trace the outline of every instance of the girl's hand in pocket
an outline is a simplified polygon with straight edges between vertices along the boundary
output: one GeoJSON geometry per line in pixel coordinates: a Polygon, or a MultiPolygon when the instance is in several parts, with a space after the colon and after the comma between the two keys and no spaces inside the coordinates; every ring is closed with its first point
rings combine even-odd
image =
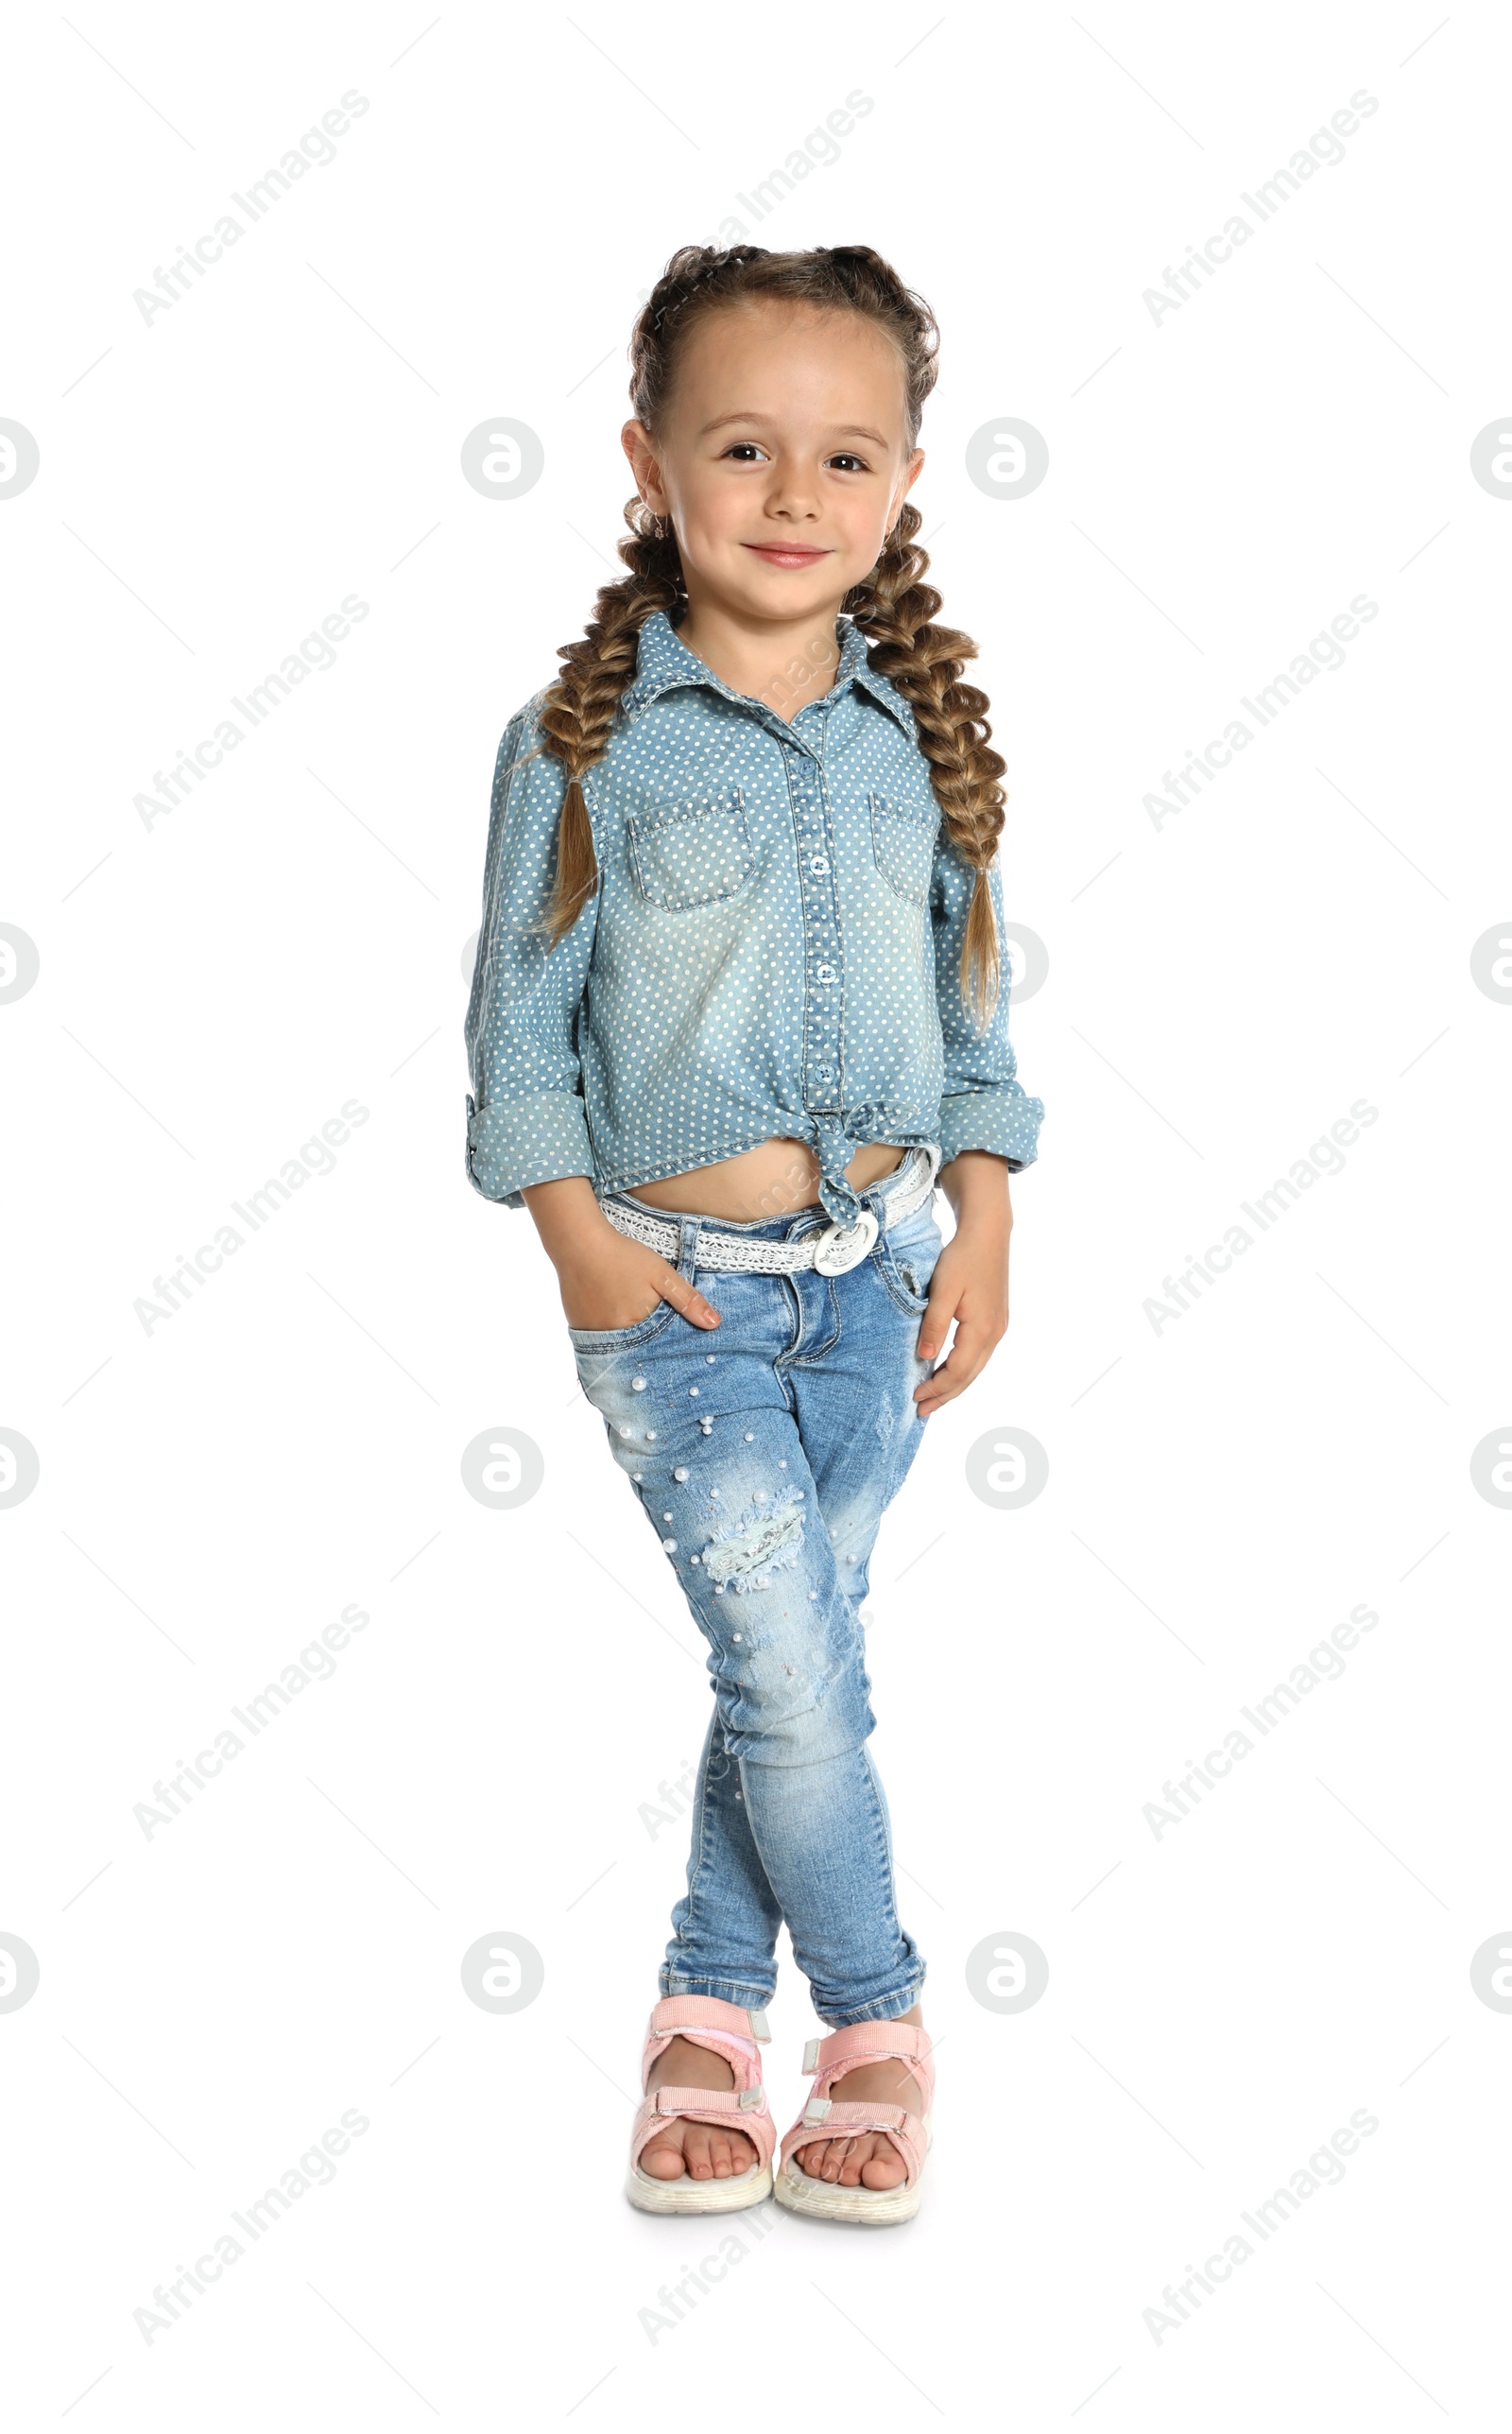
{"type": "Polygon", "coordinates": [[[651,1249],[621,1234],[601,1217],[602,1236],[591,1235],[584,1244],[564,1245],[557,1263],[563,1309],[570,1328],[596,1332],[620,1331],[639,1325],[664,1301],[694,1324],[710,1329],[719,1325],[719,1315],[688,1280],[651,1249]]]}
{"type": "Polygon", "coordinates": [[[522,1193],[556,1270],[568,1326],[587,1332],[615,1332],[640,1325],[663,1299],[695,1325],[710,1328],[719,1325],[719,1315],[683,1275],[649,1248],[619,1233],[605,1217],[589,1177],[574,1176],[524,1187],[522,1193]]]}

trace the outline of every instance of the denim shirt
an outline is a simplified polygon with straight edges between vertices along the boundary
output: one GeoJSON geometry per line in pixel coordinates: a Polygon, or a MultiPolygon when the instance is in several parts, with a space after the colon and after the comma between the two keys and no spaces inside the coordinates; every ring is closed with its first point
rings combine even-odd
{"type": "MultiPolygon", "coordinates": [[[[843,1171],[860,1144],[996,1151],[1015,1171],[1034,1160],[1043,1103],[1022,1089],[1008,1035],[1006,975],[991,1025],[979,1033],[959,994],[958,962],[975,874],[950,847],[908,703],[868,662],[865,635],[843,618],[835,684],[789,718],[722,682],[657,611],[640,631],[636,675],[623,695],[606,757],[582,781],[599,871],[598,889],[550,953],[541,926],[551,891],[565,770],[541,746],[539,696],[510,721],[497,757],[487,853],[481,933],[465,1027],[472,1090],[468,1098],[467,1173],[483,1197],[519,1208],[523,1185],[582,1174],[603,1194],[700,1168],[782,1135],[811,1145],[820,1164],[819,1200],[832,1218],[847,1223],[861,1205],[843,1171]]],[[[995,863],[988,877],[1001,937],[1001,879],[995,863]]]]}

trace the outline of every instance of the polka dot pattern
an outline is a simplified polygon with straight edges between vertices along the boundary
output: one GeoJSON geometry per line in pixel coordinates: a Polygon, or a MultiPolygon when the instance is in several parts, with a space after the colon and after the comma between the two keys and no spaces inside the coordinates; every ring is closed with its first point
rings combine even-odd
{"type": "MultiPolygon", "coordinates": [[[[841,660],[833,690],[786,719],[764,701],[736,694],[686,647],[660,611],[642,629],[636,676],[623,698],[607,757],[584,780],[600,884],[568,934],[548,954],[543,933],[565,774],[541,743],[539,695],[510,721],[497,757],[486,862],[482,930],[465,1028],[472,1089],[468,1099],[467,1173],[482,1196],[519,1208],[522,1186],[581,1173],[605,1193],[683,1173],[783,1135],[810,1143],[821,1162],[820,1200],[832,1217],[847,1222],[859,1205],[843,1171],[862,1143],[997,1151],[1015,1171],[1035,1159],[1043,1105],[1018,1083],[1004,992],[989,1027],[978,1033],[959,995],[958,964],[974,874],[950,849],[907,702],[868,665],[865,636],[841,619],[841,660]]],[[[994,914],[1002,924],[1001,878],[990,872],[994,914]]]]}

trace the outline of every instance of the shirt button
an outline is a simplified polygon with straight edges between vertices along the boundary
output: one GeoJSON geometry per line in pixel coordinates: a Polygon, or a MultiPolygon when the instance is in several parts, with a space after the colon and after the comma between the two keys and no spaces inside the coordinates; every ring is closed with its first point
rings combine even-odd
{"type": "Polygon", "coordinates": [[[816,968],[816,977],[819,983],[826,986],[833,983],[837,976],[835,967],[829,963],[821,963],[816,968]]]}
{"type": "Polygon", "coordinates": [[[810,867],[812,872],[818,875],[826,875],[830,869],[829,859],[820,854],[810,857],[810,867]]]}

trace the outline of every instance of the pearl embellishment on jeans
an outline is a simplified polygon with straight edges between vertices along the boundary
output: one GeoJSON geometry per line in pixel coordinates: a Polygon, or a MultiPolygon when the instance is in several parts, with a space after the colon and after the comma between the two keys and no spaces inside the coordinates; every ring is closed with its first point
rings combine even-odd
{"type": "Polygon", "coordinates": [[[675,1480],[679,1482],[685,1481],[689,1476],[688,1468],[679,1466],[674,1470],[673,1476],[675,1480]]]}
{"type": "Polygon", "coordinates": [[[663,1549],[669,1553],[677,1552],[677,1540],[669,1537],[662,1542],[663,1549]]]}
{"type": "Polygon", "coordinates": [[[637,1376],[631,1380],[632,1390],[638,1392],[645,1390],[646,1382],[644,1376],[637,1376]]]}

